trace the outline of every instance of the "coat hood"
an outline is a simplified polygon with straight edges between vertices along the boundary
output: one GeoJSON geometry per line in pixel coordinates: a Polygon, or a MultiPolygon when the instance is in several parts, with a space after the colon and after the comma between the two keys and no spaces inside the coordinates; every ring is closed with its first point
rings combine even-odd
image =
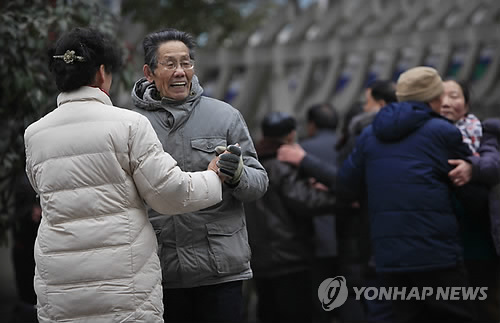
{"type": "Polygon", "coordinates": [[[426,103],[413,101],[407,101],[405,102],[391,103],[380,110],[377,114],[373,122],[373,131],[375,135],[379,140],[388,142],[393,141],[397,141],[409,135],[422,126],[426,122],[432,118],[443,118],[431,109],[426,103]]]}
{"type": "Polygon", "coordinates": [[[135,107],[147,110],[157,110],[165,106],[170,106],[181,105],[195,101],[202,95],[203,89],[199,83],[198,79],[195,74],[192,79],[190,94],[186,99],[179,101],[161,97],[154,83],[149,81],[144,77],[138,80],[134,85],[131,95],[135,107]]]}

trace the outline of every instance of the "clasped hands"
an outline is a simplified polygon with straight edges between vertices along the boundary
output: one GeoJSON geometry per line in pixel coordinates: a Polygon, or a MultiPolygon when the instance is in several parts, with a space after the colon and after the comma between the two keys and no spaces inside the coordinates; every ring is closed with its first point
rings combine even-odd
{"type": "Polygon", "coordinates": [[[238,143],[234,145],[224,146],[217,146],[215,149],[216,153],[216,157],[211,161],[207,169],[212,170],[218,174],[221,179],[228,184],[232,185],[236,185],[239,183],[243,170],[243,161],[241,152],[241,148],[238,143]]]}

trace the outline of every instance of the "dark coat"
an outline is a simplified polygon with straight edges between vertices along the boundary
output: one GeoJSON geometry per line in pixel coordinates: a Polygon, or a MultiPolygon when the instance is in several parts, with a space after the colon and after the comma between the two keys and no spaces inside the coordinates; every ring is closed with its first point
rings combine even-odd
{"type": "Polygon", "coordinates": [[[483,136],[481,139],[481,145],[478,150],[479,156],[468,157],[473,166],[472,181],[476,181],[481,183],[485,183],[491,186],[489,196],[489,218],[484,227],[491,230],[491,235],[494,246],[496,250],[496,254],[500,256],[500,184],[498,184],[500,180],[500,119],[488,119],[482,122],[483,130],[483,136]]]}
{"type": "Polygon", "coordinates": [[[461,225],[464,249],[464,260],[479,260],[492,259],[496,257],[495,247],[498,249],[499,237],[498,238],[500,216],[498,206],[498,197],[495,197],[495,190],[494,186],[499,183],[500,169],[500,157],[498,147],[498,134],[500,130],[500,120],[487,120],[482,123],[483,131],[483,135],[481,139],[481,145],[478,150],[479,155],[468,156],[468,160],[472,165],[472,177],[470,185],[474,190],[475,197],[471,199],[466,197],[457,202],[457,209],[461,225]],[[488,202],[488,194],[492,195],[488,202]],[[478,199],[483,199],[479,204],[478,199]]]}
{"type": "MultiPolygon", "coordinates": [[[[332,209],[328,211],[330,212],[317,214],[313,219],[314,225],[314,234],[315,252],[317,257],[332,257],[337,255],[337,244],[336,219],[332,209]]],[[[306,152],[314,155],[324,162],[335,166],[337,158],[337,152],[335,149],[335,145],[337,138],[335,130],[323,129],[318,129],[317,133],[313,136],[303,140],[299,143],[306,152]]]]}
{"type": "Polygon", "coordinates": [[[378,113],[372,125],[365,129],[357,142],[355,149],[345,162],[339,172],[337,187],[347,193],[359,194],[366,188],[372,240],[377,271],[382,272],[393,272],[426,271],[457,266],[463,259],[457,219],[453,208],[451,184],[448,179],[448,173],[452,168],[448,163],[448,159],[464,159],[472,153],[462,141],[460,131],[451,123],[431,110],[427,104],[419,102],[402,102],[388,105],[378,113]]]}
{"type": "Polygon", "coordinates": [[[255,278],[270,277],[310,269],[313,252],[312,239],[312,216],[314,212],[333,208],[335,199],[333,195],[323,191],[318,191],[309,184],[308,179],[300,176],[297,168],[276,159],[276,152],[279,147],[280,143],[264,139],[257,144],[256,148],[260,161],[266,170],[269,178],[269,188],[263,197],[253,202],[245,203],[245,209],[250,246],[252,251],[251,265],[255,278]]]}
{"type": "Polygon", "coordinates": [[[468,160],[472,163],[473,167],[472,180],[478,182],[492,186],[498,184],[500,181],[500,157],[499,152],[500,130],[500,119],[488,119],[482,122],[483,132],[483,136],[481,139],[481,145],[478,150],[479,156],[475,155],[468,158],[468,160]]]}

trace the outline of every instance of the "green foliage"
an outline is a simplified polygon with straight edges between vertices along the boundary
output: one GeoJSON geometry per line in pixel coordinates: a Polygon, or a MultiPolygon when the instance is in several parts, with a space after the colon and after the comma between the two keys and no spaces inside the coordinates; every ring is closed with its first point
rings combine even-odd
{"type": "Polygon", "coordinates": [[[252,15],[244,16],[242,14],[241,7],[253,2],[246,0],[234,0],[230,1],[224,0],[192,0],[188,1],[182,0],[144,0],[140,1],[130,0],[123,0],[122,7],[122,15],[129,16],[135,21],[145,24],[148,32],[159,30],[165,28],[176,28],[190,33],[197,36],[202,34],[209,33],[216,34],[214,46],[220,45],[227,37],[236,32],[246,32],[252,29],[255,29],[268,12],[267,10],[272,6],[272,2],[266,2],[257,7],[259,9],[254,11],[252,15]]]}
{"type": "Polygon", "coordinates": [[[86,1],[82,0],[64,1],[25,0],[23,1],[13,1],[0,5],[0,47],[2,51],[0,57],[1,93],[0,97],[0,245],[6,242],[6,230],[15,220],[15,213],[12,189],[15,176],[24,173],[24,147],[23,136],[25,128],[54,108],[57,91],[48,68],[47,49],[62,33],[78,26],[91,26],[107,34],[114,35],[117,27],[117,20],[96,1],[86,1]]]}
{"type": "Polygon", "coordinates": [[[169,0],[165,1],[151,0],[136,1],[132,0],[123,0],[122,10],[124,15],[130,14],[134,20],[146,24],[147,29],[151,31],[167,27],[172,27],[189,32],[195,35],[208,31],[207,28],[219,27],[229,30],[236,27],[240,16],[238,11],[234,7],[230,5],[230,1],[218,0],[209,1],[199,0],[193,0],[189,1],[181,0],[169,0]]]}
{"type": "MultiPolygon", "coordinates": [[[[120,31],[118,17],[113,16],[98,0],[18,0],[0,2],[0,46],[2,50],[0,56],[1,91],[0,100],[0,246],[6,242],[6,234],[8,227],[14,223],[16,218],[12,189],[16,177],[24,173],[24,144],[23,139],[24,129],[54,108],[58,92],[48,69],[47,49],[61,34],[76,26],[91,26],[115,38],[120,31]]],[[[122,14],[146,25],[147,32],[167,27],[172,27],[187,31],[197,36],[201,34],[212,34],[210,46],[217,46],[231,34],[245,32],[255,29],[263,17],[268,13],[269,5],[261,6],[250,15],[242,16],[240,7],[253,1],[239,0],[230,1],[222,0],[144,0],[138,1],[122,0],[122,14]]],[[[114,78],[113,87],[121,86],[126,89],[130,89],[135,79],[132,62],[135,50],[134,43],[122,47],[128,60],[125,68],[114,78]]]]}

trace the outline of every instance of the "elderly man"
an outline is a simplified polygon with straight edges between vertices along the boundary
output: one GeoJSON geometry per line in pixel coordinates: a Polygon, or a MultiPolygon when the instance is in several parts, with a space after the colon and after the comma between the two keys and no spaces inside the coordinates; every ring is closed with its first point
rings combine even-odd
{"type": "Polygon", "coordinates": [[[203,89],[195,75],[194,62],[194,38],[189,34],[172,28],[147,35],[143,42],[145,61],[143,69],[145,77],[137,81],[132,92],[135,110],[144,115],[150,120],[163,146],[177,161],[183,171],[195,171],[203,169],[216,154],[216,146],[228,147],[228,152],[222,154],[218,165],[223,173],[227,175],[223,187],[223,201],[213,207],[178,217],[167,216],[150,211],[150,219],[156,232],[159,243],[159,253],[163,274],[165,320],[169,322],[239,322],[242,309],[242,281],[251,278],[250,255],[243,203],[260,198],[266,192],[268,184],[267,173],[258,161],[255,149],[246,124],[239,111],[226,103],[203,95],[203,89]]]}
{"type": "MultiPolygon", "coordinates": [[[[359,137],[355,149],[339,171],[337,187],[353,196],[359,196],[361,192],[366,192],[371,224],[371,236],[374,252],[377,272],[382,274],[387,286],[413,288],[432,287],[436,293],[437,287],[467,287],[468,283],[464,267],[457,219],[454,211],[452,185],[448,178],[448,174],[452,167],[448,162],[449,159],[465,159],[471,152],[462,141],[460,132],[448,121],[439,115],[443,90],[442,79],[432,67],[415,67],[401,74],[396,86],[396,93],[399,102],[390,104],[378,112],[372,124],[359,137]]],[[[471,301],[439,299],[434,295],[423,300],[397,300],[392,303],[396,322],[472,322],[475,314],[471,301]]]]}

